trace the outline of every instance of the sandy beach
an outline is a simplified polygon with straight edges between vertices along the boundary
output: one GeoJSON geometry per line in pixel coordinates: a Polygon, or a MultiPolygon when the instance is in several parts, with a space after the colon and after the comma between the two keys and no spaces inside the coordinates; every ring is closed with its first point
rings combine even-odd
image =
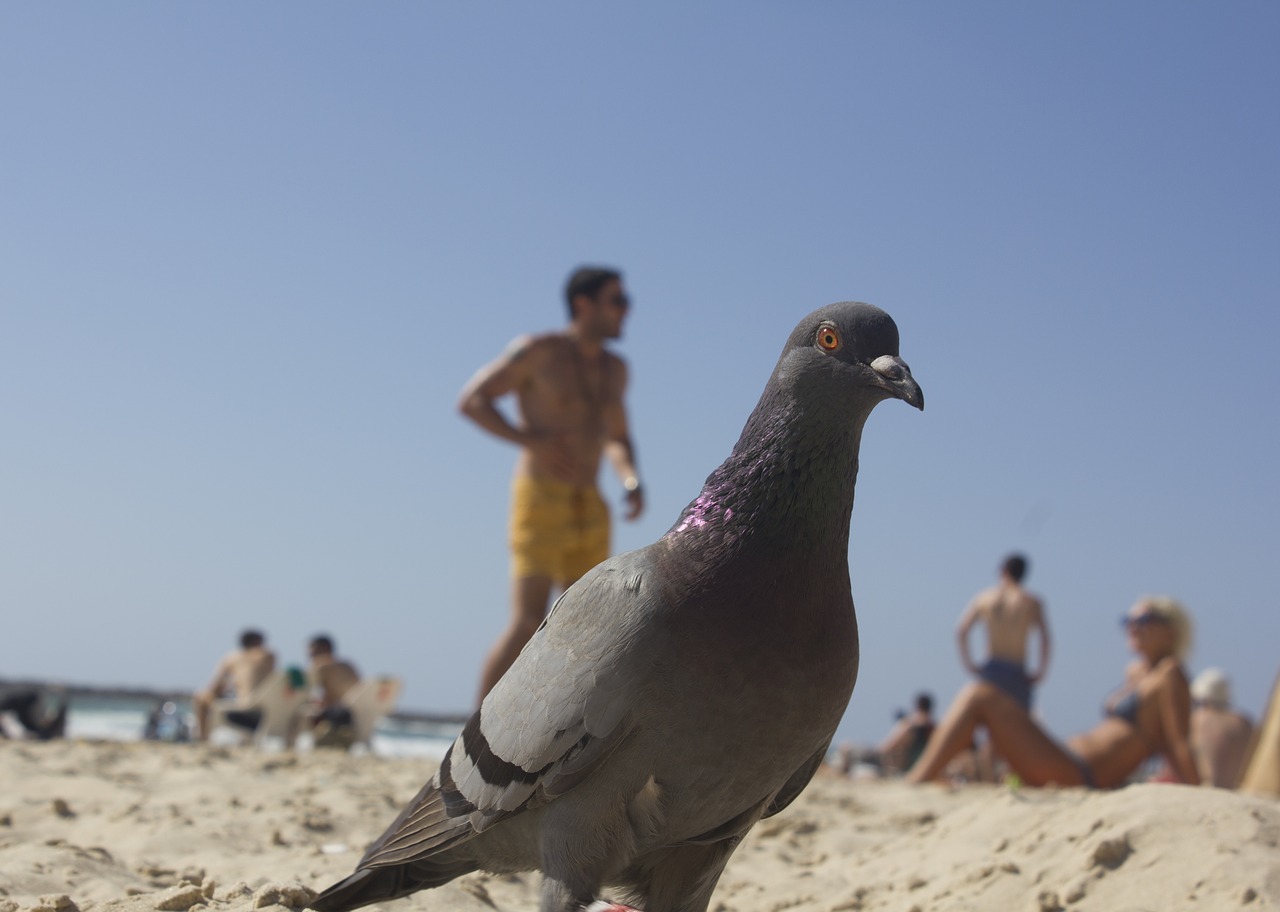
{"type": "MultiPolygon", "coordinates": [[[[1205,788],[1144,784],[1109,793],[982,786],[914,788],[895,781],[859,781],[820,777],[788,811],[759,825],[733,857],[711,908],[735,912],[879,910],[1081,910],[1260,909],[1280,907],[1280,801],[1205,788]]],[[[317,752],[297,755],[186,745],[78,742],[0,742],[0,912],[241,910],[306,906],[310,892],[351,871],[362,852],[420,787],[434,766],[430,761],[317,752]]],[[[499,877],[477,874],[385,907],[398,909],[522,912],[537,908],[538,874],[499,877]]]]}

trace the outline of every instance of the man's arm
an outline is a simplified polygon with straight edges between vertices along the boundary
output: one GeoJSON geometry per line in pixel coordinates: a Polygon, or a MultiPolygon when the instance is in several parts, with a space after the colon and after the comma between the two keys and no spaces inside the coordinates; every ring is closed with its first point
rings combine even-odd
{"type": "Polygon", "coordinates": [[[970,603],[963,614],[957,627],[957,635],[960,655],[963,667],[971,674],[977,675],[978,669],[971,657],[969,650],[969,634],[971,629],[980,618],[980,598],[970,603]]]}
{"type": "Polygon", "coordinates": [[[554,435],[536,433],[514,426],[496,406],[496,400],[515,391],[531,380],[540,347],[537,339],[522,337],[517,339],[494,361],[482,368],[463,388],[458,403],[460,413],[494,436],[536,453],[542,463],[556,474],[571,477],[576,466],[573,455],[562,439],[554,435]]]}
{"type": "Polygon", "coordinates": [[[338,704],[337,687],[337,678],[340,673],[336,663],[329,663],[317,668],[317,681],[320,691],[317,702],[322,709],[328,709],[338,704]]]}
{"type": "Polygon", "coordinates": [[[1200,775],[1194,760],[1189,741],[1190,695],[1185,682],[1176,678],[1172,666],[1164,672],[1166,678],[1160,682],[1159,708],[1166,746],[1166,756],[1175,773],[1182,782],[1189,785],[1200,785],[1200,775]]]}
{"type": "Polygon", "coordinates": [[[534,341],[526,336],[515,340],[497,359],[481,368],[463,388],[458,403],[460,413],[491,434],[521,446],[528,445],[530,434],[515,427],[495,405],[496,400],[515,391],[527,378],[526,371],[534,341]]]}
{"type": "Polygon", "coordinates": [[[912,720],[910,716],[905,716],[896,722],[890,732],[882,742],[877,749],[883,760],[887,754],[892,759],[896,760],[898,755],[904,750],[912,727],[912,720]]]}
{"type": "Polygon", "coordinates": [[[1051,639],[1046,617],[1042,603],[1037,600],[1033,604],[1033,612],[1031,620],[1031,625],[1038,634],[1040,650],[1038,667],[1034,674],[1029,674],[1030,681],[1035,684],[1041,682],[1046,675],[1050,657],[1051,639]]]}
{"type": "Polygon", "coordinates": [[[221,659],[216,667],[212,678],[205,691],[212,700],[222,697],[230,687],[233,656],[229,654],[221,659]]]}
{"type": "Polygon", "coordinates": [[[644,496],[635,462],[635,449],[630,436],[628,420],[623,397],[628,380],[626,363],[616,358],[617,382],[614,386],[615,391],[608,402],[604,411],[606,439],[604,451],[623,485],[628,508],[624,518],[629,521],[638,518],[644,510],[644,496]]]}

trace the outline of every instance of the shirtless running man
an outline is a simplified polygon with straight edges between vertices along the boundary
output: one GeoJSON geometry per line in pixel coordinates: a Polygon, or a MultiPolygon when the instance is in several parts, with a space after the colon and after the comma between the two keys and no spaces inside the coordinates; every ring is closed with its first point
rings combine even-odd
{"type": "Polygon", "coordinates": [[[513,483],[510,540],[512,551],[512,613],[510,622],[485,659],[480,688],[481,700],[504,674],[545,617],[553,587],[562,591],[609,555],[609,512],[595,484],[602,455],[608,457],[626,492],[626,520],[636,520],[645,506],[623,399],[628,379],[626,362],[605,348],[604,341],[619,338],[630,305],[619,271],[600,268],[580,268],[569,278],[565,293],[571,322],[562,332],[516,338],[498,359],[484,367],[464,386],[459,403],[460,412],[485,430],[520,447],[513,483]],[[496,407],[496,399],[514,394],[519,416],[514,423],[496,407]]]}
{"type": "Polygon", "coordinates": [[[964,666],[971,674],[998,687],[1019,702],[1029,713],[1031,705],[1031,688],[1045,677],[1050,653],[1050,637],[1042,602],[1022,587],[1021,582],[1027,570],[1027,559],[1014,553],[1001,564],[999,584],[978,594],[961,617],[957,631],[961,658],[964,666]],[[988,640],[987,660],[980,666],[976,665],[970,655],[968,638],[971,628],[979,622],[985,624],[988,640]],[[1032,674],[1027,669],[1027,645],[1033,629],[1039,634],[1039,668],[1032,674]]]}

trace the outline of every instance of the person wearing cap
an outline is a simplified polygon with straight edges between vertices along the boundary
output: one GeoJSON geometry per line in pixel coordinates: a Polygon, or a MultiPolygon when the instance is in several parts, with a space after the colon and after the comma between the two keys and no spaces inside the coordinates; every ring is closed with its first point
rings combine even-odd
{"type": "Polygon", "coordinates": [[[1249,718],[1231,708],[1230,682],[1219,668],[1205,668],[1191,683],[1191,692],[1193,703],[1190,737],[1192,752],[1203,784],[1232,789],[1239,785],[1254,727],[1249,718]]]}

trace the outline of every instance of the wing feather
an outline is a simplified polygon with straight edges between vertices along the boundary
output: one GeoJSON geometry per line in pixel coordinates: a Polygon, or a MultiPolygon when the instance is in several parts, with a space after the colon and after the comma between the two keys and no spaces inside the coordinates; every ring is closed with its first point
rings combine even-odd
{"type": "Polygon", "coordinates": [[[585,779],[626,735],[628,717],[643,686],[635,677],[653,667],[651,662],[638,662],[630,655],[655,608],[654,594],[643,585],[644,552],[633,552],[602,563],[562,595],[544,623],[449,748],[437,773],[363,857],[359,868],[405,864],[466,841],[513,814],[554,799],[585,779]]]}

